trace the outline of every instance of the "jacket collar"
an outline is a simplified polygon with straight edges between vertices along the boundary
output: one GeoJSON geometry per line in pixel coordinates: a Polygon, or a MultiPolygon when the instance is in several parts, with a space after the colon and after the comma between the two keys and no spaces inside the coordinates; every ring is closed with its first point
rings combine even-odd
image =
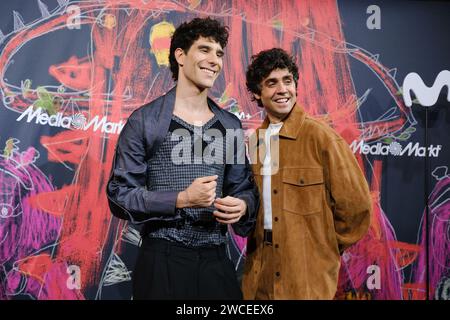
{"type": "MultiPolygon", "coordinates": [[[[296,139],[303,124],[306,117],[306,114],[302,105],[296,103],[289,114],[283,121],[283,125],[279,133],[279,136],[284,137],[290,139],[296,139]]],[[[267,115],[259,129],[267,129],[269,125],[269,119],[267,115]]]]}
{"type": "MultiPolygon", "coordinates": [[[[306,118],[306,114],[303,107],[299,104],[295,104],[288,116],[284,119],[282,127],[279,134],[280,137],[284,137],[288,139],[297,139],[301,128],[306,118]]],[[[269,120],[267,115],[261,126],[257,129],[256,134],[257,139],[253,140],[256,142],[256,149],[254,146],[250,146],[251,150],[255,150],[252,160],[252,164],[254,164],[254,173],[261,175],[262,160],[258,158],[260,154],[265,154],[265,150],[264,135],[260,134],[260,130],[267,129],[269,125],[269,120]]]]}

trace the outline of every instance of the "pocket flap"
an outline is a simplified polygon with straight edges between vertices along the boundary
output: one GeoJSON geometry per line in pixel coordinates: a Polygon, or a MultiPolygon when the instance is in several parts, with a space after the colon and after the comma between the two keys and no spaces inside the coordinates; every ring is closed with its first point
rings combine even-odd
{"type": "Polygon", "coordinates": [[[282,177],[282,181],[285,183],[291,184],[299,186],[306,186],[310,185],[321,184],[324,182],[323,169],[321,168],[284,168],[283,176],[282,177]]]}

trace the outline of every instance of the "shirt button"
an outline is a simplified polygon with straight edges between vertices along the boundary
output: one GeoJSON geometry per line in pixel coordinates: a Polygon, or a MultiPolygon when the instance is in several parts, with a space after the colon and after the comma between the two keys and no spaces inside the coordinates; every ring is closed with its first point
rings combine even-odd
{"type": "Polygon", "coordinates": [[[275,216],[274,221],[278,221],[278,217],[276,217],[275,216]]]}
{"type": "Polygon", "coordinates": [[[278,190],[277,192],[277,189],[273,189],[273,193],[276,194],[277,194],[278,190]]]}
{"type": "Polygon", "coordinates": [[[304,180],[302,179],[300,179],[300,184],[304,184],[304,180]]]}
{"type": "Polygon", "coordinates": [[[276,272],[275,275],[278,277],[280,277],[280,272],[276,272]]]}
{"type": "Polygon", "coordinates": [[[277,244],[275,244],[275,248],[278,248],[280,246],[277,244]]]}

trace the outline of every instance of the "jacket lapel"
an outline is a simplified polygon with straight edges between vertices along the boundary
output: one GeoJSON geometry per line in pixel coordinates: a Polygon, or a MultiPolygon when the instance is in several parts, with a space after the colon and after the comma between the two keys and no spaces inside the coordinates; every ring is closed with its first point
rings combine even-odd
{"type": "MultiPolygon", "coordinates": [[[[174,108],[176,92],[176,86],[175,86],[167,92],[163,97],[162,95],[162,101],[159,106],[157,105],[151,107],[159,107],[160,109],[156,118],[158,120],[154,124],[156,127],[156,129],[153,133],[155,137],[153,144],[151,148],[151,154],[155,155],[166,136],[169,129],[172,116],[174,108]]],[[[153,130],[153,127],[148,129],[153,130]]]]}
{"type": "Polygon", "coordinates": [[[286,118],[282,127],[279,134],[281,138],[282,137],[290,139],[296,139],[303,124],[306,117],[306,113],[305,113],[303,108],[300,104],[296,103],[292,109],[290,113],[286,118]]]}

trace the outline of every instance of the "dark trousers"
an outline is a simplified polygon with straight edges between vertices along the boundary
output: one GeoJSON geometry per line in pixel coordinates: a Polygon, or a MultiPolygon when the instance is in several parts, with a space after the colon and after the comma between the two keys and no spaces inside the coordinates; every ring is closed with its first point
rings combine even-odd
{"type": "Polygon", "coordinates": [[[239,300],[243,298],[233,263],[227,258],[225,246],[210,248],[189,248],[182,245],[164,240],[144,238],[138,256],[133,276],[133,299],[137,300],[148,299],[216,299],[239,300]]]}

